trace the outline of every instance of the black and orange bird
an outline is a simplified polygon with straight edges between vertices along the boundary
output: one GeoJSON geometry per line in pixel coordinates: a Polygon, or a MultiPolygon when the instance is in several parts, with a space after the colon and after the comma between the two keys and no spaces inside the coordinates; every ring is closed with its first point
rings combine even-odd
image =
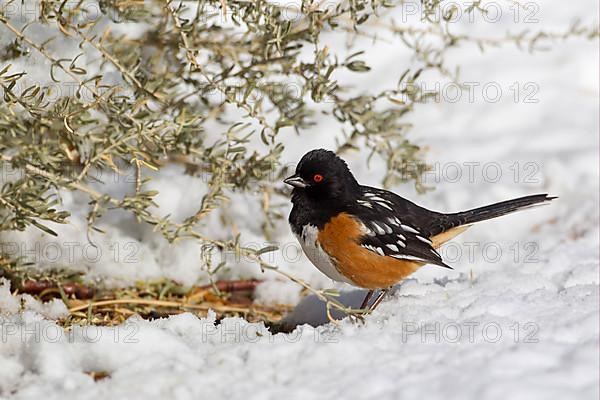
{"type": "Polygon", "coordinates": [[[526,196],[456,213],[442,213],[429,210],[386,190],[360,185],[350,171],[346,163],[333,152],[321,149],[308,152],[302,157],[293,176],[286,178],[284,182],[293,187],[291,200],[293,204],[289,219],[292,230],[309,260],[323,273],[333,280],[346,283],[369,290],[360,308],[366,308],[375,290],[382,290],[371,306],[370,311],[378,305],[389,289],[425,264],[432,264],[447,268],[452,268],[445,264],[437,250],[441,245],[464,231],[472,224],[545,203],[555,198],[544,194],[526,196]]]}

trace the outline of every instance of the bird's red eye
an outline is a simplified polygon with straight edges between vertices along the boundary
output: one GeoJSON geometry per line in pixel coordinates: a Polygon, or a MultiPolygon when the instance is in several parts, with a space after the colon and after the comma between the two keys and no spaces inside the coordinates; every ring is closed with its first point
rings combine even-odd
{"type": "Polygon", "coordinates": [[[323,176],[319,174],[315,174],[313,177],[313,181],[317,183],[321,182],[322,180],[323,182],[323,176]]]}

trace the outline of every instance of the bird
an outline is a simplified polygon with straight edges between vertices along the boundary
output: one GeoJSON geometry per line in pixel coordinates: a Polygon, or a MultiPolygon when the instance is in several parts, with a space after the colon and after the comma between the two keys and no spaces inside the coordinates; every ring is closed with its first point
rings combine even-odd
{"type": "Polygon", "coordinates": [[[368,290],[360,308],[370,312],[374,310],[391,288],[424,265],[429,264],[452,269],[442,258],[438,250],[442,245],[466,230],[473,224],[539,205],[546,204],[556,198],[543,194],[534,194],[460,212],[448,213],[436,212],[420,206],[390,191],[368,186],[360,185],[351,172],[346,162],[333,152],[325,149],[315,149],[305,154],[297,165],[295,174],[282,181],[292,187],[291,197],[292,207],[288,220],[292,231],[308,259],[324,274],[333,280],[368,290]],[[379,294],[368,310],[369,301],[377,290],[379,294]]]}

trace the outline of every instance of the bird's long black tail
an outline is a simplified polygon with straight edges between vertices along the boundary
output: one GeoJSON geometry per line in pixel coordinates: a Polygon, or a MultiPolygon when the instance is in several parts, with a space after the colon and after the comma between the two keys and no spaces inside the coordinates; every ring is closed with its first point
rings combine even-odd
{"type": "Polygon", "coordinates": [[[443,214],[429,230],[432,236],[456,227],[467,225],[501,216],[528,208],[546,204],[550,201],[556,198],[543,194],[531,195],[509,200],[461,212],[449,214],[443,214]]]}

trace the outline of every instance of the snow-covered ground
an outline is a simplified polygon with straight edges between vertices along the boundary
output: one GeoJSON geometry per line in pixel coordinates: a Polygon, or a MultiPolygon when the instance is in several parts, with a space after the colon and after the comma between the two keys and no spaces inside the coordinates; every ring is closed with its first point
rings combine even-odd
{"type": "MultiPolygon", "coordinates": [[[[164,396],[172,398],[342,398],[579,399],[599,398],[599,208],[598,42],[574,39],[553,44],[551,51],[529,54],[509,46],[480,53],[472,46],[451,54],[462,67],[461,78],[473,83],[473,102],[464,94],[458,102],[433,102],[419,107],[411,117],[413,140],[428,146],[427,160],[436,168],[423,179],[437,190],[420,197],[409,183],[392,189],[424,205],[439,210],[456,211],[530,193],[546,192],[560,197],[553,204],[477,225],[448,245],[442,253],[455,271],[426,266],[404,282],[361,326],[344,319],[337,327],[331,324],[311,327],[325,321],[322,305],[309,296],[286,321],[297,328],[290,334],[271,334],[266,328],[234,317],[215,325],[213,315],[202,319],[188,313],[150,322],[134,318],[118,328],[81,328],[67,334],[52,321],[67,312],[61,302],[42,305],[29,298],[12,296],[6,281],[0,284],[0,398],[93,398],[138,399],[164,396]],[[106,371],[111,377],[94,382],[87,371],[106,371]]],[[[195,267],[199,249],[185,242],[173,250],[149,229],[135,227],[121,215],[112,215],[103,222],[111,227],[109,235],[93,237],[108,249],[112,243],[135,243],[138,262],[128,263],[109,257],[87,269],[88,276],[113,285],[123,285],[142,279],[164,276],[186,283],[202,282],[203,271],[195,267]]],[[[161,213],[184,217],[194,211],[203,184],[172,166],[161,171],[151,183],[169,195],[159,199],[161,213]]],[[[532,28],[563,32],[575,16],[591,24],[598,15],[598,2],[541,2],[532,28]]],[[[356,85],[366,88],[382,87],[404,70],[392,45],[379,44],[370,51],[378,57],[374,70],[356,85]]],[[[304,152],[315,147],[333,147],[334,138],[324,125],[300,139],[290,133],[283,161],[295,163],[304,152]]],[[[234,196],[230,212],[247,242],[263,242],[252,204],[234,196]]],[[[278,252],[271,261],[318,287],[334,286],[305,260],[278,252]]],[[[269,282],[259,287],[257,302],[300,302],[297,285],[268,276],[269,282]]],[[[65,194],[64,204],[83,210],[73,216],[71,226],[57,227],[61,240],[85,243],[85,199],[65,194]]],[[[382,176],[381,165],[364,166],[364,154],[350,153],[347,158],[359,181],[377,186],[382,176]]],[[[265,278],[255,265],[243,263],[225,276],[265,278]]],[[[33,229],[15,236],[17,242],[46,244],[50,239],[33,229]]],[[[474,34],[500,34],[512,26],[506,21],[496,24],[479,24],[474,34]]],[[[356,305],[362,293],[343,285],[344,299],[356,305]]],[[[281,245],[294,242],[284,224],[275,232],[281,245]]],[[[72,265],[86,265],[76,258],[72,265]]]]}

